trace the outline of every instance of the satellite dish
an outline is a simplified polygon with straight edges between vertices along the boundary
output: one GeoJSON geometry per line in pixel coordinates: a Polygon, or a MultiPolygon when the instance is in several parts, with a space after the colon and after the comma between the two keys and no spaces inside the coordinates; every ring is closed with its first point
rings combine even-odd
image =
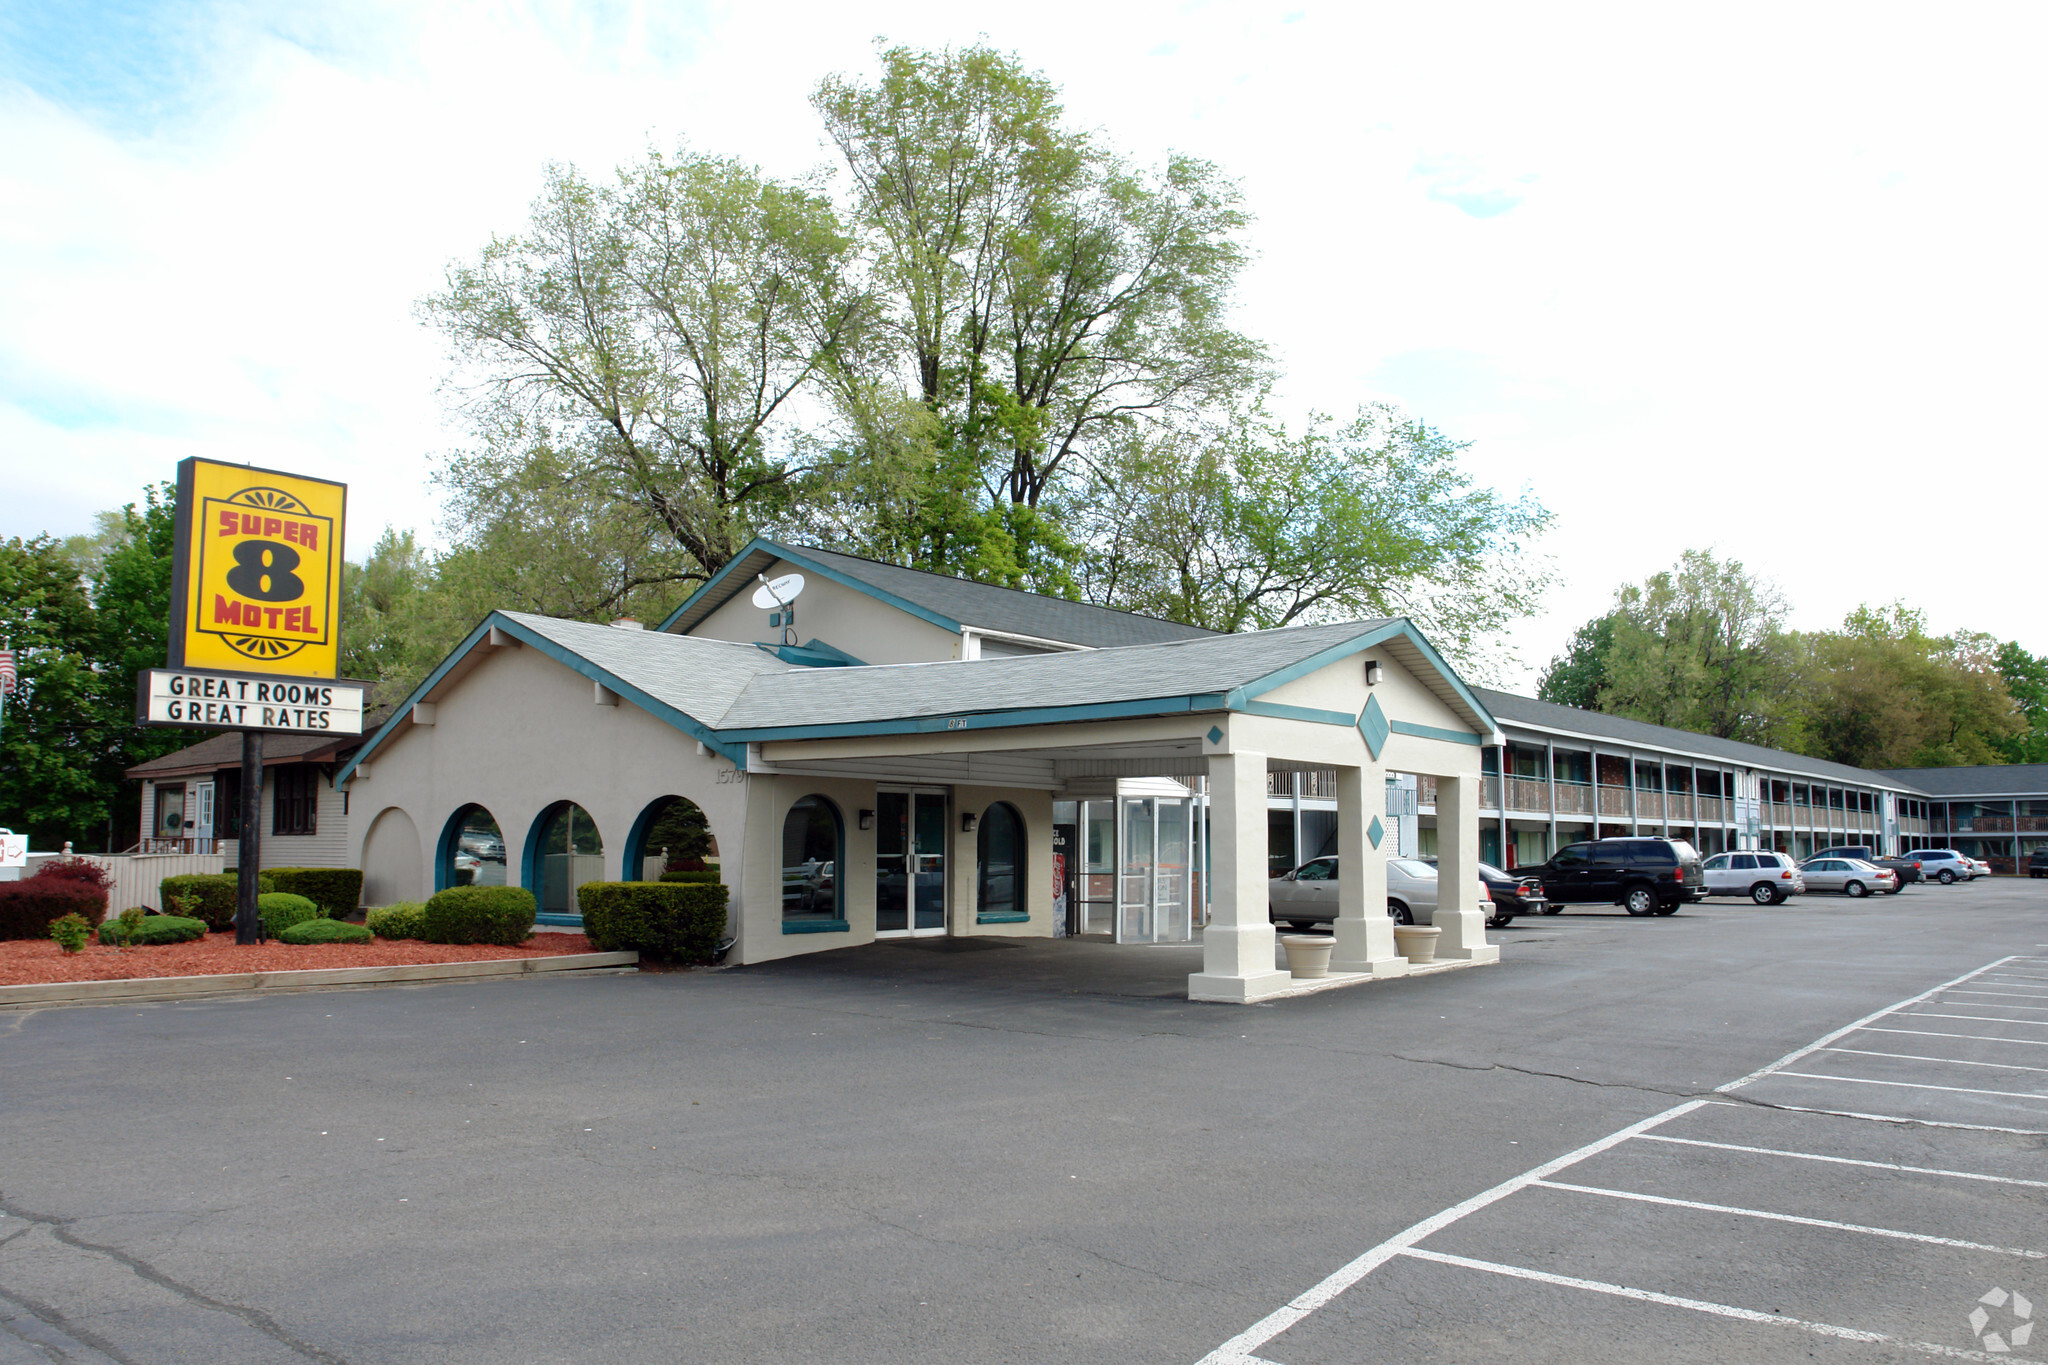
{"type": "Polygon", "coordinates": [[[804,590],[807,582],[801,573],[789,573],[771,581],[765,581],[752,595],[752,605],[762,609],[772,609],[785,606],[796,599],[804,590]]]}

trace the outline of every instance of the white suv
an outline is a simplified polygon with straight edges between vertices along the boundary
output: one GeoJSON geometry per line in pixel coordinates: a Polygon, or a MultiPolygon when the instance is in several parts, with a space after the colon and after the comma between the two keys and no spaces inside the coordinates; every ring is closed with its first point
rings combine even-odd
{"type": "Polygon", "coordinates": [[[1781,904],[1792,895],[1805,892],[1804,881],[1799,869],[1787,855],[1765,851],[1746,851],[1717,854],[1707,859],[1703,865],[1706,893],[1710,895],[1745,895],[1759,905],[1781,904]]]}
{"type": "Polygon", "coordinates": [[[1951,849],[1923,849],[1913,851],[1905,855],[1908,859],[1920,862],[1924,878],[1948,885],[1960,880],[1972,880],[1981,875],[1977,862],[1951,849]]]}

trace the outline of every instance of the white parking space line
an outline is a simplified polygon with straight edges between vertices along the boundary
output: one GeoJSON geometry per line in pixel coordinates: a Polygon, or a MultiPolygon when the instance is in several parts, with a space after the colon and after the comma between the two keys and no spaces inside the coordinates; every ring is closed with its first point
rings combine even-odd
{"type": "Polygon", "coordinates": [[[1832,1047],[1829,1052],[1905,1060],[2034,1072],[2048,1072],[2048,1067],[2039,1067],[1951,1058],[1944,1058],[1910,1054],[1898,1054],[1858,1049],[1832,1047]]]}
{"type": "Polygon", "coordinates": [[[1851,1084],[1857,1084],[1991,1096],[2012,1099],[2048,1099],[2048,1092],[2013,1092],[1857,1077],[1786,1071],[1778,1074],[1786,1076],[1851,1084]]]}
{"type": "Polygon", "coordinates": [[[1973,1251],[1988,1252],[2035,1260],[2048,1260],[2048,1252],[1983,1244],[1919,1233],[1669,1197],[1603,1187],[1540,1180],[1532,1183],[1537,1187],[1660,1205],[1869,1235],[1973,1251]]]}
{"type": "Polygon", "coordinates": [[[2007,1353],[1995,1354],[1961,1349],[1688,1298],[1421,1249],[1408,1249],[1399,1254],[1410,1258],[1557,1286],[1600,1293],[1642,1302],[1691,1310],[1746,1322],[1787,1327],[1835,1339],[1908,1349],[1940,1358],[2019,1365],[2043,1365],[2037,1361],[2007,1353]]]}
{"type": "Polygon", "coordinates": [[[2048,976],[2039,976],[2031,974],[2005,973],[1999,973],[1995,979],[2011,982],[2031,982],[2048,983],[2048,976]]]}
{"type": "MultiPolygon", "coordinates": [[[[1893,1345],[1950,1359],[2024,1363],[2021,1357],[1960,1350],[1786,1317],[1421,1250],[1419,1243],[1473,1214],[1526,1189],[1539,1187],[1660,1204],[2036,1260],[2048,1260],[2048,1252],[1994,1246],[1903,1231],[1551,1181],[1549,1177],[1638,1137],[1664,1141],[1650,1130],[1704,1107],[1731,1101],[1690,1100],[1558,1157],[1416,1223],[1366,1251],[1201,1358],[1197,1365],[1271,1365],[1253,1353],[1321,1309],[1398,1255],[1463,1266],[1752,1321],[1782,1325],[1847,1340],[1893,1345]]],[[[1849,1035],[1897,1017],[1979,1018],[1983,1021],[2048,1028],[2048,1021],[1941,1015],[1913,1009],[1948,991],[2023,959],[2008,956],[1874,1012],[1715,1090],[1730,1093],[1777,1074],[1832,1082],[1862,1080],[1789,1071],[1791,1065],[1827,1050],[1849,1035]]],[[[2015,1099],[2048,1099],[2048,1095],[1863,1080],[1863,1083],[2015,1099]]],[[[1908,1121],[1899,1116],[1770,1103],[1771,1109],[1832,1115],[1892,1124],[1908,1121]]],[[[2034,1135],[2040,1131],[1914,1117],[1917,1126],[2034,1135]]],[[[1925,1169],[1930,1173],[2003,1182],[2006,1178],[1925,1169]]],[[[1813,1157],[1904,1171],[1917,1168],[1813,1157]]],[[[2018,1184],[2048,1188],[2048,1182],[2012,1181],[2018,1184]]]]}
{"type": "Polygon", "coordinates": [[[1732,1092],[1772,1074],[1832,1044],[1850,1033],[1930,999],[1944,991],[2004,966],[2015,959],[2005,957],[1914,996],[1872,1013],[1809,1044],[1752,1073],[1717,1087],[1719,1093],[1732,1092]]]}
{"type": "Polygon", "coordinates": [[[1860,1166],[1906,1173],[1923,1174],[2048,1189],[2048,1181],[1907,1165],[1869,1160],[1678,1137],[1655,1133],[1640,1134],[1640,1140],[1691,1146],[1836,1164],[1860,1166]]]}
{"type": "Polygon", "coordinates": [[[1896,1017],[1913,1018],[1935,1018],[1964,1020],[1980,1022],[1995,1022],[2026,1026],[2048,1027],[2048,1021],[2034,1021],[1997,1017],[1953,1014],[1919,1011],[1912,1011],[1896,1017]]]}
{"type": "MultiPolygon", "coordinates": [[[[1999,991],[1970,989],[1953,991],[1951,995],[1994,996],[2004,999],[2022,999],[2033,1000],[2048,998],[2048,992],[2039,992],[2031,993],[2011,991],[1999,991]]],[[[2029,1006],[2013,1006],[2013,1008],[2033,1008],[2029,1006]]]]}
{"type": "Polygon", "coordinates": [[[1857,1119],[1886,1124],[2010,1134],[2026,1136],[2048,1136],[2048,1129],[2020,1128],[1954,1121],[1946,1121],[1908,1115],[1874,1113],[1773,1102],[1770,1107],[1777,1110],[1857,1119]]]}
{"type": "MultiPolygon", "coordinates": [[[[1960,1000],[1946,1000],[1939,1003],[1960,1008],[1995,1008],[2036,1013],[2042,1012],[2043,1005],[2007,1003],[2007,999],[1996,999],[1971,998],[1960,1000]]],[[[2035,999],[2048,999],[2045,995],[2035,999]]]]}
{"type": "Polygon", "coordinates": [[[2013,1039],[1979,1035],[1957,1034],[1939,1031],[1883,1028],[1872,1027],[1863,1031],[1912,1036],[1927,1036],[2031,1046],[2048,1046],[2048,1040],[2038,1039],[2013,1039]]]}
{"type": "Polygon", "coordinates": [[[1202,1358],[1198,1365],[1250,1365],[1258,1359],[1250,1354],[1343,1293],[1387,1261],[1435,1233],[1551,1175],[1616,1146],[1641,1133],[1715,1102],[1695,1099],[1654,1115],[1515,1177],[1413,1225],[1362,1254],[1202,1358]]]}

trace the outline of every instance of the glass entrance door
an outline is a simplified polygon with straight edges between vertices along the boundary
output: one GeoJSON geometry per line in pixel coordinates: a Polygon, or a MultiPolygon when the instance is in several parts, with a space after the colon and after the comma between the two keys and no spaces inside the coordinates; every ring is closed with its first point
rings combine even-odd
{"type": "Polygon", "coordinates": [[[1116,941],[1120,943],[1178,943],[1192,940],[1191,803],[1184,800],[1154,797],[1126,798],[1121,803],[1121,845],[1119,861],[1116,941]]]}
{"type": "Polygon", "coordinates": [[[877,794],[877,868],[876,923],[878,936],[944,934],[946,926],[946,794],[941,791],[882,791],[877,794]]]}

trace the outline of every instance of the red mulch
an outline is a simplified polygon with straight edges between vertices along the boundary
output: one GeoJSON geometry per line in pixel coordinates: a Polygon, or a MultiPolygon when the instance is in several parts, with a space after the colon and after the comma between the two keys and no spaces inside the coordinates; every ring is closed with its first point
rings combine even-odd
{"type": "Polygon", "coordinates": [[[376,940],[369,944],[287,945],[274,942],[238,947],[231,932],[221,932],[187,943],[116,950],[93,942],[78,953],[66,956],[52,939],[0,941],[0,985],[205,975],[258,971],[296,970],[501,960],[592,952],[588,939],[582,934],[541,932],[519,947],[433,944],[408,940],[376,940]]]}

